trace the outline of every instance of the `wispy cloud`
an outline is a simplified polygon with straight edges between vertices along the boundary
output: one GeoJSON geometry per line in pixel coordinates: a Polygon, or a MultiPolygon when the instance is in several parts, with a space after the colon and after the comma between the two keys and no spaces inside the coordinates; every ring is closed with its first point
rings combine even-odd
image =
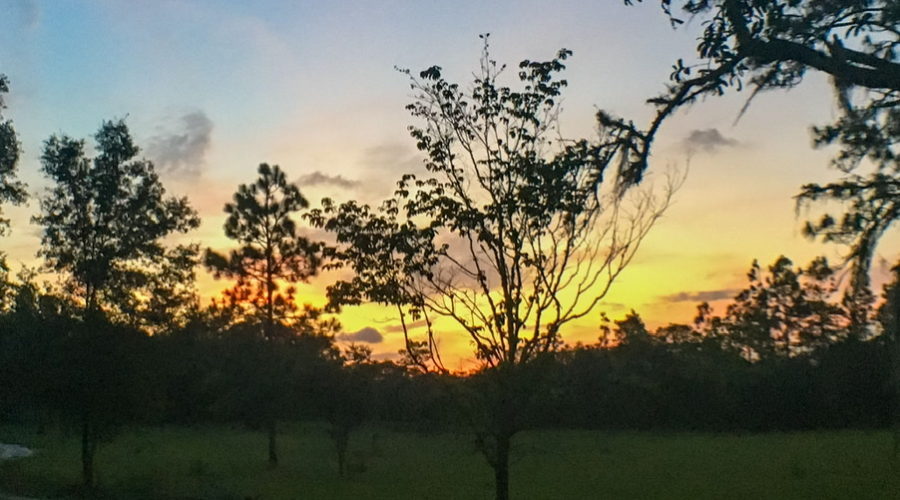
{"type": "Polygon", "coordinates": [[[373,344],[381,343],[384,339],[383,335],[376,329],[372,327],[365,327],[356,332],[338,335],[338,340],[353,342],[361,342],[373,344]]]}
{"type": "Polygon", "coordinates": [[[185,114],[179,118],[178,129],[174,131],[165,131],[151,138],[147,150],[147,154],[154,162],[160,171],[180,177],[195,177],[199,175],[205,163],[205,157],[211,145],[212,139],[213,123],[203,111],[194,111],[185,114]]]}
{"type": "Polygon", "coordinates": [[[688,292],[682,292],[661,297],[663,302],[708,302],[725,299],[733,298],[739,291],[735,289],[722,289],[715,290],[688,292]]]}
{"type": "Polygon", "coordinates": [[[739,146],[740,142],[732,138],[725,137],[717,128],[710,128],[708,129],[698,129],[692,130],[682,142],[683,145],[688,152],[702,151],[708,153],[714,153],[724,149],[739,146]]]}
{"type": "Polygon", "coordinates": [[[40,24],[41,16],[41,8],[36,0],[12,0],[12,11],[18,19],[21,26],[28,30],[36,28],[40,24]]]}
{"type": "MultiPolygon", "coordinates": [[[[403,326],[400,324],[395,324],[385,327],[384,330],[387,333],[403,333],[403,326]]],[[[408,330],[409,330],[426,326],[427,322],[423,319],[405,324],[408,330]]]]}
{"type": "Polygon", "coordinates": [[[340,175],[329,175],[319,171],[315,171],[311,173],[302,176],[295,181],[301,188],[309,186],[318,186],[327,185],[350,189],[361,185],[361,181],[348,179],[340,175]]]}

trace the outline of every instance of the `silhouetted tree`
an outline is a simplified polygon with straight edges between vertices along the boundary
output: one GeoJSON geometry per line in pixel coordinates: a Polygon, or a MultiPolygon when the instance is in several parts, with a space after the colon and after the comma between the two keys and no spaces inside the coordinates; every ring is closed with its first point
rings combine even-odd
{"type": "MultiPolygon", "coordinates": [[[[9,92],[8,81],[5,75],[0,74],[0,203],[11,203],[16,205],[24,203],[27,197],[25,185],[16,179],[18,162],[21,151],[20,144],[11,120],[4,119],[2,112],[6,107],[3,99],[4,95],[9,92]]],[[[0,252],[0,278],[5,284],[8,280],[8,269],[4,252],[0,252]]],[[[0,236],[5,235],[9,228],[9,220],[0,212],[0,236]]],[[[0,299],[5,301],[8,295],[6,287],[0,290],[0,299]]]]}
{"type": "Polygon", "coordinates": [[[214,413],[244,422],[254,428],[264,429],[267,436],[267,444],[270,460],[275,453],[275,462],[270,461],[271,466],[277,465],[277,422],[299,417],[306,406],[307,417],[323,406],[330,395],[321,389],[327,386],[327,375],[338,356],[331,336],[299,331],[278,321],[273,331],[279,341],[260,339],[260,322],[240,322],[226,328],[214,344],[220,360],[216,361],[214,386],[217,392],[214,413]]]}
{"type": "MultiPolygon", "coordinates": [[[[255,318],[262,327],[261,338],[274,343],[279,332],[291,333],[291,329],[283,327],[289,324],[296,308],[293,283],[306,281],[318,272],[320,244],[313,242],[299,234],[294,215],[309,205],[297,186],[287,181],[285,174],[277,165],[273,166],[263,163],[258,168],[259,178],[252,184],[239,186],[232,203],[226,204],[225,211],[228,215],[225,225],[225,235],[241,244],[227,256],[208,249],[206,253],[206,265],[216,276],[235,279],[236,283],[226,294],[229,301],[241,310],[245,319],[255,318]],[[282,291],[283,283],[290,284],[282,291]]],[[[269,437],[269,463],[273,466],[277,465],[276,434],[276,422],[273,416],[266,424],[269,437]]]]}
{"type": "MultiPolygon", "coordinates": [[[[55,135],[46,141],[41,159],[43,172],[53,184],[41,200],[41,214],[33,219],[43,227],[41,254],[50,270],[68,275],[67,290],[83,307],[86,314],[105,314],[114,318],[131,309],[139,291],[145,291],[157,276],[158,268],[172,263],[171,256],[161,241],[172,233],[185,232],[198,226],[200,221],[185,198],[168,198],[151,162],[136,158],[140,150],[133,142],[124,120],[103,123],[95,138],[98,155],[91,160],[85,156],[84,141],[55,135]]],[[[184,258],[184,247],[175,250],[176,258],[184,258]]]]}
{"type": "Polygon", "coordinates": [[[656,116],[646,131],[636,129],[631,123],[600,113],[601,120],[629,131],[633,143],[631,167],[638,179],[646,164],[650,146],[663,121],[676,110],[708,95],[720,95],[732,88],[754,87],[744,111],[758,92],[774,89],[790,89],[800,85],[808,70],[830,75],[837,101],[837,118],[833,123],[812,128],[815,146],[838,145],[839,150],[832,163],[844,174],[841,181],[803,185],[797,199],[798,207],[825,207],[827,212],[805,226],[807,236],[848,245],[852,276],[844,302],[850,314],[851,327],[858,335],[867,331],[873,305],[869,274],[871,259],[883,234],[900,218],[900,184],[897,145],[900,140],[900,78],[900,13],[894,0],[858,0],[842,2],[805,0],[660,0],[673,25],[682,24],[677,12],[679,8],[692,17],[701,17],[704,28],[697,49],[699,60],[694,64],[678,60],[671,75],[672,83],[665,94],[650,100],[657,108],[656,116]]]}
{"type": "MultiPolygon", "coordinates": [[[[92,160],[85,156],[84,141],[55,135],[45,142],[41,159],[43,172],[52,184],[41,200],[41,213],[33,219],[43,227],[41,254],[45,259],[46,267],[65,277],[65,292],[81,309],[69,333],[70,342],[60,362],[62,367],[70,370],[59,378],[67,385],[59,393],[72,403],[66,405],[81,420],[83,477],[86,488],[93,486],[93,457],[100,426],[106,422],[107,412],[117,413],[124,410],[119,399],[129,383],[141,380],[129,376],[126,352],[131,354],[131,339],[140,334],[132,329],[123,329],[119,325],[137,323],[131,316],[139,311],[138,305],[153,302],[147,294],[162,267],[175,265],[162,240],[173,233],[185,232],[198,226],[200,220],[184,198],[167,198],[151,162],[137,158],[138,151],[123,120],[103,122],[95,138],[97,154],[92,160]]],[[[173,250],[178,256],[187,250],[173,250]]]]}
{"type": "Polygon", "coordinates": [[[371,358],[372,350],[366,346],[354,345],[348,347],[342,357],[343,363],[333,365],[328,379],[325,383],[328,395],[325,401],[325,414],[330,426],[329,432],[336,449],[339,475],[344,476],[347,470],[347,455],[352,431],[363,423],[370,416],[374,386],[378,376],[378,366],[371,358]]]}
{"type": "MultiPolygon", "coordinates": [[[[18,163],[21,150],[17,135],[11,120],[4,119],[1,112],[0,115],[0,203],[7,203],[20,204],[25,202],[27,195],[24,184],[16,179],[18,163]]],[[[0,74],[0,112],[6,107],[2,96],[9,92],[8,80],[5,75],[0,74]]],[[[0,231],[6,231],[9,226],[9,219],[0,218],[0,231]]]]}
{"type": "Polygon", "coordinates": [[[824,258],[815,259],[806,269],[795,269],[791,260],[781,255],[764,274],[755,260],[748,274],[749,286],[738,293],[722,317],[715,316],[709,308],[701,307],[697,321],[704,334],[718,339],[726,346],[739,352],[750,362],[774,356],[794,356],[806,353],[846,337],[849,332],[849,318],[846,310],[833,300],[838,291],[835,273],[824,258]]]}
{"type": "Polygon", "coordinates": [[[57,294],[47,285],[41,286],[36,281],[36,274],[34,270],[23,269],[19,274],[16,281],[9,282],[10,303],[0,314],[0,394],[1,404],[7,416],[17,417],[28,416],[27,420],[38,423],[40,429],[46,420],[44,413],[54,402],[48,396],[57,381],[48,372],[47,365],[67,330],[71,329],[74,315],[72,304],[57,294]]]}
{"type": "MultiPolygon", "coordinates": [[[[816,141],[822,144],[839,143],[844,147],[837,158],[838,165],[851,169],[866,155],[886,159],[894,156],[889,147],[897,141],[897,128],[891,126],[897,119],[897,105],[900,94],[900,61],[896,50],[900,39],[897,28],[900,16],[893,0],[858,0],[843,2],[826,2],[814,0],[659,0],[674,27],[681,24],[680,11],[694,19],[694,25],[703,27],[697,47],[698,60],[694,63],[680,59],[674,64],[667,92],[648,101],[658,108],[656,116],[646,130],[638,130],[630,123],[600,113],[601,122],[615,123],[632,132],[631,177],[638,179],[645,168],[652,143],[662,123],[678,109],[705,97],[721,95],[732,89],[754,88],[751,98],[761,91],[793,88],[799,85],[808,71],[823,72],[831,77],[838,97],[841,115],[833,125],[815,129],[816,141]]],[[[624,0],[625,5],[643,0],[624,0]]]]}
{"type": "Polygon", "coordinates": [[[244,316],[259,318],[263,327],[262,336],[270,340],[275,334],[276,323],[287,323],[296,308],[293,283],[306,281],[318,272],[320,245],[299,234],[294,216],[309,205],[297,186],[287,181],[284,173],[279,167],[263,163],[258,168],[259,178],[251,185],[240,185],[232,203],[226,204],[225,211],[228,215],[225,225],[225,235],[242,245],[225,256],[210,249],[206,252],[206,265],[216,276],[236,279],[236,285],[227,292],[231,301],[242,310],[244,316]],[[285,282],[290,285],[282,291],[282,286],[285,282]]]}
{"type": "Polygon", "coordinates": [[[883,330],[883,338],[889,353],[891,367],[888,380],[891,390],[891,415],[893,427],[893,457],[895,461],[900,457],[900,264],[892,269],[893,281],[884,286],[884,301],[878,311],[878,318],[883,330]]]}
{"type": "MultiPolygon", "coordinates": [[[[373,301],[398,307],[408,347],[412,345],[406,317],[425,320],[428,359],[418,362],[443,369],[431,322],[436,315],[452,319],[467,335],[485,369],[474,389],[484,404],[477,413],[479,444],[495,473],[497,499],[508,499],[509,442],[520,426],[521,413],[537,388],[528,365],[560,347],[560,330],[565,324],[589,314],[607,293],[615,279],[630,262],[641,241],[668,204],[671,188],[661,198],[645,192],[602,189],[620,151],[615,130],[604,129],[597,141],[556,139],[558,102],[567,81],[557,78],[571,52],[563,49],[549,62],[523,61],[518,70],[521,90],[502,86],[497,81],[504,68],[489,58],[486,43],[479,72],[468,89],[444,79],[436,65],[410,78],[415,101],[407,108],[423,125],[409,128],[418,148],[426,154],[427,177],[403,176],[393,197],[376,209],[352,201],[339,205],[323,199],[323,208],[312,212],[311,219],[318,226],[335,233],[338,244],[331,255],[354,272],[353,278],[337,282],[327,290],[332,304],[341,305],[373,301]]],[[[417,356],[423,349],[407,349],[409,356],[417,356]]]]}

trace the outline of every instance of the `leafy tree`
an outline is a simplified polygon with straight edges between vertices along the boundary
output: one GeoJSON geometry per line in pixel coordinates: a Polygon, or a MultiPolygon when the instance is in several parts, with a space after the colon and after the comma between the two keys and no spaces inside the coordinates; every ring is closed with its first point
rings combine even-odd
{"type": "Polygon", "coordinates": [[[336,234],[337,245],[329,254],[354,272],[351,278],[334,283],[327,291],[332,304],[340,306],[370,301],[397,307],[407,340],[407,356],[421,355],[421,340],[427,342],[427,357],[418,364],[443,369],[432,320],[439,316],[452,320],[467,336],[483,366],[482,382],[471,385],[482,405],[474,418],[482,449],[495,474],[497,499],[508,498],[509,442],[519,428],[523,410],[537,389],[529,365],[560,346],[563,326],[592,312],[633,257],[641,241],[668,204],[671,189],[661,198],[646,192],[624,192],[607,187],[602,181],[614,172],[621,149],[616,130],[604,129],[597,141],[557,139],[558,101],[567,82],[558,76],[571,52],[562,49],[551,61],[523,61],[518,67],[520,90],[500,85],[498,79],[505,68],[490,59],[486,43],[479,72],[469,89],[443,78],[440,67],[432,67],[415,76],[408,71],[415,100],[407,109],[422,124],[409,129],[419,148],[425,155],[426,176],[403,175],[394,196],[375,209],[352,201],[339,205],[328,199],[309,215],[314,224],[336,234]],[[411,339],[408,320],[426,320],[424,339],[411,339]]]}
{"type": "Polygon", "coordinates": [[[795,269],[791,260],[781,255],[764,274],[756,260],[748,273],[749,286],[738,293],[722,317],[714,316],[710,308],[701,306],[697,322],[704,335],[719,339],[726,347],[737,351],[748,360],[756,361],[774,356],[790,357],[805,354],[848,336],[850,320],[847,310],[833,300],[838,291],[835,273],[824,258],[815,259],[806,269],[795,269]]]}
{"type": "MultiPolygon", "coordinates": [[[[0,203],[11,203],[17,205],[24,203],[27,197],[25,185],[16,179],[18,162],[21,151],[16,132],[11,121],[3,118],[2,111],[6,107],[2,96],[9,91],[8,80],[5,75],[0,74],[0,203]]],[[[8,269],[4,253],[0,252],[0,278],[4,283],[8,281],[8,269]]],[[[0,210],[0,236],[5,235],[9,228],[10,220],[4,217],[0,210]]],[[[8,294],[6,290],[0,290],[0,299],[5,300],[8,294]]]]}
{"type": "MultiPolygon", "coordinates": [[[[838,165],[850,170],[865,156],[886,160],[894,158],[891,145],[897,142],[898,99],[900,95],[900,61],[896,50],[900,40],[900,11],[892,0],[856,0],[841,2],[810,0],[659,0],[674,27],[681,24],[680,10],[704,27],[699,39],[696,63],[680,59],[674,64],[668,91],[648,101],[657,107],[657,115],[646,130],[639,130],[630,123],[601,114],[601,120],[610,120],[632,133],[633,145],[631,163],[634,177],[639,178],[647,163],[651,145],[662,123],[677,110],[704,97],[722,95],[731,89],[754,88],[751,97],[762,91],[793,88],[799,85],[808,71],[822,72],[832,77],[842,113],[834,124],[814,130],[819,144],[839,143],[844,148],[835,160],[838,165]]],[[[624,0],[626,5],[643,0],[624,0]]]]}
{"type": "MultiPolygon", "coordinates": [[[[16,204],[24,203],[27,197],[24,184],[16,180],[17,167],[21,150],[16,133],[11,120],[6,119],[0,114],[0,203],[6,202],[16,204]]],[[[0,74],[0,113],[6,108],[2,95],[9,92],[8,80],[5,75],[0,74]]],[[[0,235],[9,229],[9,220],[0,216],[0,235]]]]}
{"type": "MultiPolygon", "coordinates": [[[[119,326],[140,323],[135,317],[145,310],[141,305],[152,304],[155,297],[150,297],[161,267],[191,264],[172,259],[162,240],[173,233],[185,232],[198,226],[200,220],[184,198],[167,198],[151,162],[136,158],[140,150],[135,146],[125,123],[121,121],[105,121],[95,137],[97,154],[92,160],[85,156],[84,141],[62,136],[53,136],[45,142],[42,157],[42,170],[52,184],[41,200],[41,212],[34,220],[43,227],[41,254],[45,259],[46,267],[64,277],[64,292],[81,309],[68,333],[65,352],[59,366],[68,370],[58,377],[62,385],[58,395],[69,403],[63,405],[81,420],[83,475],[85,486],[93,486],[93,457],[101,427],[126,407],[125,403],[133,399],[123,397],[123,392],[139,393],[138,388],[130,385],[142,381],[142,377],[131,377],[129,358],[138,340],[131,342],[137,331],[119,326]]],[[[190,250],[174,249],[178,256],[190,250]]]]}
{"type": "MultiPolygon", "coordinates": [[[[226,292],[226,300],[240,311],[239,316],[248,322],[255,322],[261,326],[261,338],[273,342],[279,337],[290,339],[295,331],[286,327],[292,323],[296,309],[294,283],[307,280],[319,271],[321,245],[300,235],[294,215],[309,206],[298,187],[287,181],[285,174],[277,165],[273,166],[264,163],[259,165],[257,181],[251,185],[241,184],[234,195],[232,203],[226,204],[225,211],[228,215],[225,225],[225,234],[241,245],[226,256],[208,248],[205,258],[206,264],[216,276],[236,279],[235,285],[226,292]],[[287,288],[281,289],[284,282],[289,284],[287,288]]],[[[266,425],[269,437],[269,463],[273,466],[277,465],[276,436],[276,419],[273,412],[266,425]]]]}
{"type": "Polygon", "coordinates": [[[660,0],[661,5],[674,26],[682,24],[678,11],[699,19],[704,27],[697,48],[698,59],[692,63],[680,58],[673,67],[667,92],[649,101],[658,111],[647,130],[640,130],[631,123],[600,112],[599,121],[626,130],[631,146],[630,177],[639,179],[647,164],[651,145],[663,122],[675,111],[708,96],[722,95],[731,90],[754,88],[743,110],[760,91],[797,88],[810,70],[830,75],[837,99],[838,117],[833,123],[812,128],[816,146],[837,145],[841,148],[832,162],[845,176],[835,183],[804,185],[797,199],[800,205],[833,200],[844,206],[843,215],[825,214],[805,227],[807,235],[850,245],[849,259],[855,269],[848,299],[856,323],[864,322],[871,303],[868,272],[879,239],[900,215],[897,200],[900,167],[896,149],[900,136],[900,23],[900,11],[893,0],[857,0],[842,2],[810,0],[660,0]]]}
{"type": "Polygon", "coordinates": [[[192,265],[184,256],[191,251],[183,246],[170,252],[161,240],[174,233],[184,233],[199,226],[199,219],[185,198],[167,197],[151,162],[137,158],[140,149],[134,144],[124,120],[104,122],[95,137],[98,154],[92,160],[85,156],[84,141],[55,135],[46,141],[41,159],[43,173],[53,184],[41,201],[41,214],[33,219],[43,227],[41,254],[50,270],[67,275],[67,290],[82,306],[87,314],[103,314],[129,322],[123,313],[136,310],[135,303],[147,300],[141,298],[159,276],[159,268],[169,265],[192,265]]]}
{"type": "Polygon", "coordinates": [[[701,98],[749,86],[754,89],[743,110],[759,92],[774,89],[790,89],[800,85],[807,71],[823,72],[831,77],[837,98],[839,115],[835,123],[812,128],[816,146],[839,145],[841,149],[832,163],[846,175],[835,183],[804,185],[797,199],[800,206],[830,200],[842,203],[844,214],[823,214],[820,219],[806,224],[805,233],[811,237],[849,245],[854,274],[847,298],[857,328],[863,328],[872,302],[868,272],[879,239],[900,215],[896,202],[898,165],[896,145],[900,137],[900,63],[896,50],[900,40],[900,10],[889,0],[863,0],[844,2],[765,0],[660,0],[674,26],[682,23],[676,10],[704,19],[704,29],[697,48],[699,60],[689,64],[680,58],[674,66],[667,92],[649,101],[657,107],[657,115],[645,132],[637,129],[630,123],[601,113],[600,119],[629,131],[634,144],[630,168],[638,179],[646,164],[652,142],[664,120],[676,110],[701,98]],[[860,173],[861,163],[872,167],[860,173]]]}

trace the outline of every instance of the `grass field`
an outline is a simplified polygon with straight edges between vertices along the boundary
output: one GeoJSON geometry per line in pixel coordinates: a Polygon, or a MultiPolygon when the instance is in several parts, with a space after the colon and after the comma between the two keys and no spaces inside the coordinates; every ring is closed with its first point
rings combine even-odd
{"type": "MultiPolygon", "coordinates": [[[[893,473],[888,462],[891,441],[889,433],[855,431],[749,435],[610,433],[591,431],[544,431],[519,434],[514,443],[511,486],[512,498],[685,498],[811,498],[900,498],[900,474],[893,473]]],[[[493,490],[492,473],[466,434],[421,434],[372,429],[359,430],[352,438],[350,477],[338,478],[333,447],[324,428],[312,424],[287,427],[280,440],[281,465],[273,471],[266,466],[266,439],[261,433],[235,428],[153,428],[124,431],[100,448],[97,459],[98,481],[105,498],[145,499],[170,498],[237,499],[366,498],[464,499],[491,498],[493,490]]],[[[37,450],[33,457],[0,462],[0,493],[58,499],[80,480],[78,437],[54,432],[41,435],[15,427],[0,427],[0,442],[24,444],[37,450]]]]}

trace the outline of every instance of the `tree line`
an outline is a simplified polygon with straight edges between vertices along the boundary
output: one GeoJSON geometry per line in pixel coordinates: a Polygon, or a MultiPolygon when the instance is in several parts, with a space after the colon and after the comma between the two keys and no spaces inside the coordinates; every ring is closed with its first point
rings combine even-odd
{"type": "MultiPolygon", "coordinates": [[[[275,422],[326,421],[335,444],[334,462],[343,475],[353,430],[363,425],[388,425],[402,430],[476,432],[480,444],[488,447],[492,404],[498,396],[489,370],[465,374],[424,370],[407,355],[405,361],[375,361],[368,346],[353,345],[341,350],[334,339],[308,311],[293,325],[279,325],[280,342],[265,341],[258,322],[236,321],[228,310],[214,306],[189,312],[180,325],[149,336],[140,329],[108,321],[85,324],[64,299],[30,281],[14,284],[10,302],[0,318],[0,405],[3,421],[47,427],[61,424],[82,434],[85,482],[92,479],[94,452],[123,425],[168,425],[239,424],[260,430],[260,451],[268,439],[268,454],[258,457],[275,465],[278,459],[275,422]]],[[[782,257],[766,270],[753,266],[750,281],[720,316],[701,303],[695,323],[667,325],[650,332],[636,312],[603,324],[595,342],[563,346],[525,366],[511,383],[515,397],[516,425],[519,430],[563,427],[613,430],[768,431],[886,427],[891,424],[893,412],[889,338],[877,332],[893,327],[900,280],[885,286],[885,302],[872,313],[871,331],[855,332],[847,320],[849,313],[841,303],[822,298],[823,275],[809,275],[782,257]]]]}

